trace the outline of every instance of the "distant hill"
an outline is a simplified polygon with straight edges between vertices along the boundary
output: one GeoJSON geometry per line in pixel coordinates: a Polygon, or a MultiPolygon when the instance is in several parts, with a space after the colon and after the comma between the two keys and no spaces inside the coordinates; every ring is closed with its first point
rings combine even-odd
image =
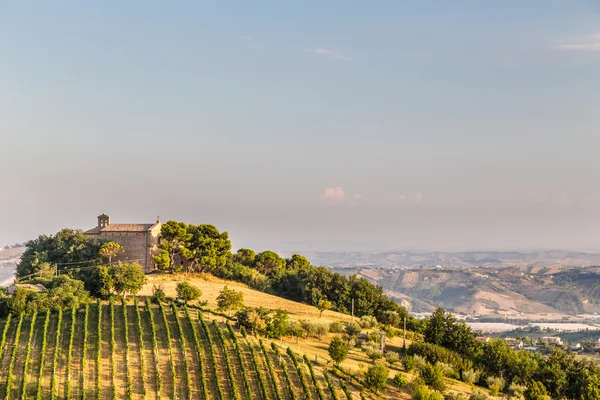
{"type": "Polygon", "coordinates": [[[453,311],[468,314],[507,316],[511,318],[521,318],[523,314],[529,314],[529,319],[536,316],[540,319],[548,318],[559,319],[567,315],[575,315],[600,313],[600,267],[520,267],[476,268],[472,267],[382,268],[361,268],[354,272],[383,286],[387,290],[387,294],[415,311],[430,311],[439,305],[453,311]]]}
{"type": "MultiPolygon", "coordinates": [[[[528,252],[504,251],[441,252],[433,251],[401,251],[379,252],[298,252],[310,260],[312,264],[336,267],[398,267],[435,266],[439,265],[446,267],[452,266],[469,267],[479,266],[486,267],[519,266],[567,266],[600,265],[600,253],[556,250],[544,250],[528,252]]],[[[293,254],[284,252],[285,256],[293,254]]]]}
{"type": "Polygon", "coordinates": [[[13,279],[16,267],[21,255],[26,248],[18,244],[18,246],[12,247],[5,246],[0,248],[0,286],[5,286],[11,283],[13,279]]]}

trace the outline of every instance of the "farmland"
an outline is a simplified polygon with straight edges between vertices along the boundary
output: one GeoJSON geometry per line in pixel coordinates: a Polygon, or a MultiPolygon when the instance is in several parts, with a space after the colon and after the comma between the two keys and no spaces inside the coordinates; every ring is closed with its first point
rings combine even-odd
{"type": "MultiPolygon", "coordinates": [[[[185,399],[196,398],[225,399],[291,399],[314,398],[325,399],[346,398],[340,387],[340,378],[331,372],[325,377],[321,368],[308,369],[300,354],[290,354],[269,342],[250,337],[245,338],[229,325],[212,319],[195,308],[163,304],[159,306],[133,299],[128,304],[102,302],[90,304],[85,308],[57,313],[45,313],[30,317],[13,316],[0,322],[0,397],[10,399],[14,398],[143,399],[185,399]]],[[[351,389],[358,396],[358,389],[347,382],[351,389]]]]}

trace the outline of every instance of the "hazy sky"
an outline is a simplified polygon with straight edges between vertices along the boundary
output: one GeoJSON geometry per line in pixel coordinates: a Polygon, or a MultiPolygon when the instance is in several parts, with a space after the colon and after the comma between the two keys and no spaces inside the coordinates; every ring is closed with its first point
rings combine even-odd
{"type": "Polygon", "coordinates": [[[277,250],[496,249],[564,248],[600,250],[600,0],[528,1],[277,1],[202,1],[0,2],[0,245],[24,240],[65,227],[92,228],[99,212],[110,212],[114,222],[151,222],[159,217],[195,223],[212,223],[229,232],[236,247],[272,248],[277,250]]]}

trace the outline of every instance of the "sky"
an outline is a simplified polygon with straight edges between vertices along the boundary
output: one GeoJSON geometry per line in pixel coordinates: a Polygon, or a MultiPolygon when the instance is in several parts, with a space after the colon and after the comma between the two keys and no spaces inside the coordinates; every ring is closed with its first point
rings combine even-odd
{"type": "Polygon", "coordinates": [[[173,219],[197,224],[209,223],[229,232],[234,246],[291,251],[472,250],[476,249],[523,250],[546,248],[600,251],[600,0],[415,1],[133,1],[57,2],[0,2],[0,245],[22,241],[66,227],[89,229],[96,225],[96,215],[107,211],[115,222],[149,222],[173,219]]]}

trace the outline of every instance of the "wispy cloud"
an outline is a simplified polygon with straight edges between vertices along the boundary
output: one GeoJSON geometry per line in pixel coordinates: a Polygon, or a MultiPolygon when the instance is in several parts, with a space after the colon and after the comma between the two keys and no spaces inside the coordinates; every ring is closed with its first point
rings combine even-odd
{"type": "Polygon", "coordinates": [[[350,195],[345,194],[344,190],[340,187],[328,187],[323,190],[322,197],[324,199],[331,204],[338,204],[349,201],[354,202],[361,200],[362,196],[358,193],[355,192],[350,195]]]}
{"type": "Polygon", "coordinates": [[[352,59],[351,57],[339,51],[322,48],[316,48],[312,49],[304,50],[313,54],[333,59],[345,61],[351,61],[352,59]]]}
{"type": "Polygon", "coordinates": [[[249,48],[258,49],[263,49],[264,47],[256,42],[252,37],[245,35],[241,36],[240,35],[240,39],[245,42],[247,47],[249,48]]]}
{"type": "Polygon", "coordinates": [[[574,38],[567,39],[556,42],[554,47],[558,50],[569,51],[600,52],[600,33],[595,33],[597,34],[593,34],[574,38]]]}
{"type": "Polygon", "coordinates": [[[389,196],[390,199],[401,203],[421,203],[423,200],[423,195],[420,190],[411,194],[398,194],[389,196]]]}

